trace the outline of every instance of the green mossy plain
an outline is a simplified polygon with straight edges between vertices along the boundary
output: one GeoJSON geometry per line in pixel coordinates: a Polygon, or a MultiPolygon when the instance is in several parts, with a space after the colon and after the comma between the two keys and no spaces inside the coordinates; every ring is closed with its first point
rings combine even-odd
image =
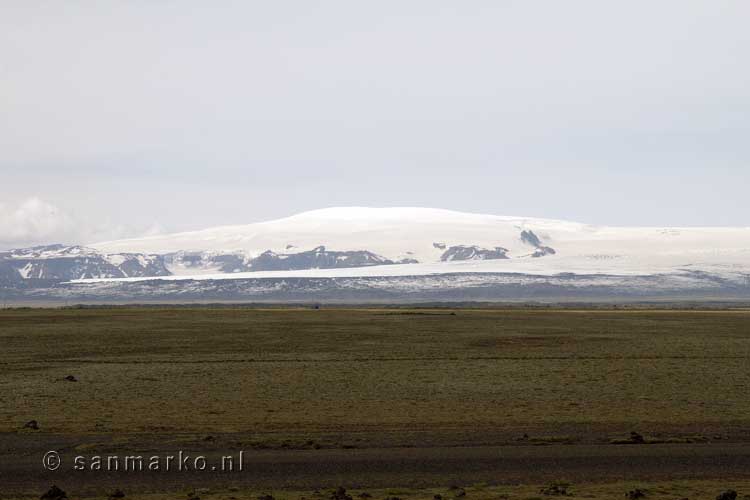
{"type": "Polygon", "coordinates": [[[740,311],[413,310],[364,309],[116,308],[68,310],[40,309],[0,311],[0,432],[14,432],[30,419],[39,421],[42,433],[286,433],[318,436],[327,433],[408,433],[416,429],[437,433],[539,427],[552,439],[559,439],[565,425],[613,426],[613,432],[636,426],[682,426],[698,429],[750,422],[750,312],[740,311]],[[64,382],[66,375],[74,375],[79,382],[64,382]]]}

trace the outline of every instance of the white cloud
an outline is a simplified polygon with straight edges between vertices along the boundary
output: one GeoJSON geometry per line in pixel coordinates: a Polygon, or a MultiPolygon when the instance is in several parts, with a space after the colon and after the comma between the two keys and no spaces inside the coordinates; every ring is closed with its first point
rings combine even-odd
{"type": "Polygon", "coordinates": [[[7,249],[59,243],[66,244],[84,244],[101,241],[158,234],[163,233],[163,229],[156,221],[147,227],[136,227],[129,225],[120,225],[102,221],[85,223],[54,204],[37,197],[30,197],[15,205],[0,204],[0,249],[7,249]]]}
{"type": "Polygon", "coordinates": [[[14,207],[0,204],[0,247],[8,248],[38,244],[77,242],[81,237],[80,229],[75,223],[72,217],[56,206],[38,198],[32,196],[14,207]]]}

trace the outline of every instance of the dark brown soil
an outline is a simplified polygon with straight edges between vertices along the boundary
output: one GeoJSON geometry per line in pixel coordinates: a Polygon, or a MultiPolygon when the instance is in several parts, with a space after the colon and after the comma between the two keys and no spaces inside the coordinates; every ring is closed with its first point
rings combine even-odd
{"type": "MultiPolygon", "coordinates": [[[[445,487],[451,484],[543,484],[562,478],[575,482],[617,481],[634,479],[646,481],[732,477],[737,478],[750,477],[750,443],[706,443],[626,445],[600,444],[531,446],[527,445],[392,448],[287,450],[245,450],[242,471],[227,472],[203,471],[138,472],[126,471],[75,471],[72,467],[73,457],[80,454],[89,458],[94,455],[174,455],[179,449],[174,446],[156,445],[147,437],[129,442],[126,448],[104,452],[76,450],[73,446],[83,440],[67,436],[5,434],[0,437],[1,482],[4,495],[22,495],[42,491],[53,483],[78,496],[103,494],[118,489],[138,493],[180,491],[189,487],[199,488],[228,486],[299,490],[311,490],[342,485],[355,488],[383,488],[395,485],[412,488],[445,487]],[[53,472],[43,470],[41,458],[47,450],[58,450],[63,459],[61,468],[53,472]]],[[[220,450],[213,442],[203,445],[192,443],[184,452],[191,456],[204,455],[208,463],[218,464],[222,455],[239,454],[237,449],[220,450]]],[[[216,441],[226,441],[220,435],[216,441]]]]}

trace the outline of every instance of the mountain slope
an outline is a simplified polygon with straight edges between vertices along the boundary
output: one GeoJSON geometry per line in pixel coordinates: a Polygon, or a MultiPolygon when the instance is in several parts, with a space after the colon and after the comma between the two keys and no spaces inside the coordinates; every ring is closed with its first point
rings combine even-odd
{"type": "Polygon", "coordinates": [[[0,253],[0,287],[27,286],[44,286],[60,282],[82,279],[98,279],[155,276],[165,276],[171,274],[164,265],[164,260],[161,256],[127,253],[111,254],[107,255],[86,247],[55,244],[15,250],[0,253]]]}
{"type": "Polygon", "coordinates": [[[468,297],[483,297],[490,300],[518,297],[643,297],[647,296],[750,297],[750,228],[627,228],[599,226],[544,219],[471,214],[424,208],[352,208],[319,209],[274,221],[95,244],[88,247],[53,245],[0,253],[0,287],[33,296],[112,300],[127,299],[180,300],[185,297],[224,300],[300,300],[304,298],[411,300],[431,298],[462,300],[468,297]]]}
{"type": "MultiPolygon", "coordinates": [[[[278,255],[293,255],[323,246],[330,251],[339,252],[361,251],[371,253],[385,261],[427,264],[445,262],[448,273],[448,262],[472,260],[494,260],[487,270],[498,269],[509,272],[531,268],[544,272],[576,272],[590,270],[613,272],[653,272],[683,266],[714,266],[743,268],[750,259],[750,228],[625,228],[589,225],[556,220],[472,214],[436,209],[414,208],[370,208],[353,207],[317,210],[274,221],[238,226],[226,226],[190,232],[100,243],[91,246],[102,252],[142,252],[160,254],[191,251],[212,254],[239,254],[251,259],[270,251],[278,255]]],[[[174,267],[173,274],[193,274],[174,267]]],[[[282,266],[275,269],[294,269],[282,266]]]]}
{"type": "Polygon", "coordinates": [[[532,253],[534,247],[520,240],[521,229],[532,229],[537,231],[578,232],[587,226],[558,221],[470,214],[437,209],[411,208],[372,208],[350,207],[316,210],[273,221],[237,226],[226,226],[197,231],[135,239],[98,243],[91,247],[110,253],[127,251],[132,252],[167,253],[181,251],[243,252],[255,256],[268,250],[278,253],[288,253],[301,250],[308,250],[321,246],[337,251],[366,250],[395,261],[411,257],[421,262],[439,261],[443,251],[433,244],[478,246],[493,249],[500,242],[508,242],[504,246],[518,254],[532,253]]]}

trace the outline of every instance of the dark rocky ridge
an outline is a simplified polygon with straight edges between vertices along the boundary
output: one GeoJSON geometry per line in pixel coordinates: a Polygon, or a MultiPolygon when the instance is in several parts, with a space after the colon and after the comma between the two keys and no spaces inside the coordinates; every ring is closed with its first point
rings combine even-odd
{"type": "Polygon", "coordinates": [[[179,265],[185,268],[205,269],[212,268],[222,273],[230,273],[260,271],[272,271],[343,268],[398,264],[417,263],[415,259],[405,259],[394,261],[365,250],[351,251],[336,251],[328,250],[322,245],[311,250],[292,253],[278,253],[268,250],[255,258],[249,259],[243,254],[229,254],[191,253],[182,252],[165,255],[165,259],[168,265],[179,265]]]}
{"type": "Polygon", "coordinates": [[[290,254],[277,254],[269,250],[250,261],[249,271],[269,271],[315,269],[325,269],[359,267],[400,264],[417,263],[415,259],[404,259],[397,261],[393,261],[368,251],[329,251],[323,245],[309,251],[290,254]]]}
{"type": "Polygon", "coordinates": [[[365,250],[349,251],[333,251],[321,246],[309,251],[278,254],[269,250],[251,260],[242,254],[216,254],[196,252],[179,252],[162,255],[152,255],[132,253],[112,254],[102,254],[93,249],[77,246],[50,245],[10,251],[0,252],[0,288],[42,288],[71,280],[99,278],[155,277],[172,276],[171,265],[198,271],[214,270],[220,273],[342,268],[417,263],[415,259],[407,258],[395,261],[365,250]]]}
{"type": "Polygon", "coordinates": [[[207,268],[216,270],[222,273],[229,273],[244,272],[249,270],[249,265],[245,256],[241,254],[215,254],[199,252],[177,252],[164,255],[165,262],[167,266],[179,266],[186,269],[191,269],[202,270],[207,268]]]}
{"type": "Polygon", "coordinates": [[[90,249],[78,246],[48,245],[10,251],[0,253],[0,287],[36,287],[78,279],[139,277],[154,276],[166,276],[172,274],[166,269],[162,256],[126,253],[111,255],[104,255],[90,249]]]}
{"type": "Polygon", "coordinates": [[[466,246],[461,245],[449,247],[442,255],[440,259],[444,262],[453,261],[482,260],[507,259],[509,258],[507,254],[508,250],[502,247],[496,247],[493,249],[488,249],[476,246],[466,246]]]}
{"type": "MultiPolygon", "coordinates": [[[[312,250],[278,253],[268,250],[253,258],[239,252],[231,253],[196,252],[183,251],[164,254],[125,253],[105,254],[91,248],[56,244],[0,252],[0,289],[39,289],[78,279],[149,277],[171,276],[176,268],[195,274],[210,272],[231,273],[262,271],[282,271],[345,268],[418,263],[417,259],[407,258],[392,260],[367,250],[334,251],[320,245],[312,250]]],[[[476,260],[509,259],[509,250],[503,247],[485,248],[474,245],[448,245],[436,241],[432,246],[443,251],[440,260],[444,262],[476,260]]],[[[534,248],[534,253],[526,256],[538,257],[554,254],[556,250],[542,244],[541,239],[529,229],[520,233],[521,241],[534,248]]],[[[287,250],[295,247],[288,245],[287,250]]]]}
{"type": "Polygon", "coordinates": [[[541,257],[548,255],[553,255],[557,252],[552,248],[548,246],[544,246],[539,238],[533,231],[529,230],[523,230],[521,233],[521,240],[526,244],[532,246],[536,249],[531,255],[531,256],[536,258],[541,257]]]}

